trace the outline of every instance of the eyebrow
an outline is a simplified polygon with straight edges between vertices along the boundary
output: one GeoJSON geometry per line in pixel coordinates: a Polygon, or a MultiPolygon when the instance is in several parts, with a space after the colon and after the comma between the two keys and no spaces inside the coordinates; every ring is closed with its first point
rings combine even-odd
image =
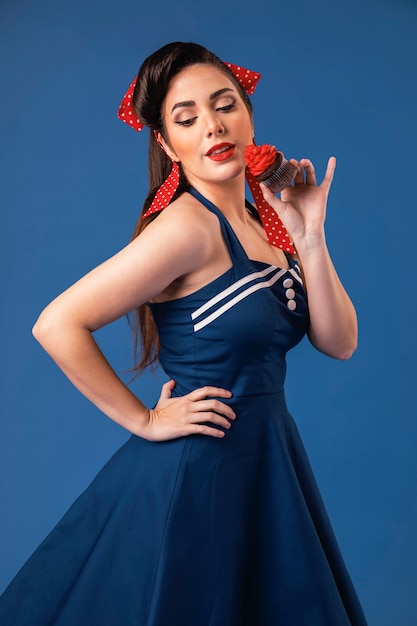
{"type": "MultiPolygon", "coordinates": [[[[195,101],[191,100],[187,100],[189,101],[185,101],[179,102],[175,104],[174,105],[171,110],[171,114],[173,113],[175,109],[182,107],[186,107],[195,106],[195,101]]],[[[228,92],[232,92],[233,94],[233,89],[226,87],[228,88],[223,88],[216,91],[210,95],[210,101],[212,101],[222,94],[228,92]]]]}

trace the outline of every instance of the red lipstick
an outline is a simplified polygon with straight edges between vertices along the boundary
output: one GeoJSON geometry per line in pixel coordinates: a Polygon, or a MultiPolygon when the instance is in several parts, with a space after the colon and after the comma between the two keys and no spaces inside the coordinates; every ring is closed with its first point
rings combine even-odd
{"type": "Polygon", "coordinates": [[[231,157],[233,153],[235,148],[235,144],[225,143],[220,143],[210,148],[206,154],[206,156],[215,161],[222,161],[226,160],[231,157]]]}

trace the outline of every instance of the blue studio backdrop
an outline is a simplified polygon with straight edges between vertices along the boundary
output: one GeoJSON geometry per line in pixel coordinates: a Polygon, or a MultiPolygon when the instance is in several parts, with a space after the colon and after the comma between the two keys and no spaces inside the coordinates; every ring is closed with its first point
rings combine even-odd
{"type": "MultiPolygon", "coordinates": [[[[300,429],[346,561],[371,626],[414,626],[417,622],[417,544],[416,365],[416,283],[413,258],[415,247],[417,180],[415,172],[417,5],[410,0],[321,0],[292,3],[275,0],[229,0],[219,6],[183,0],[155,4],[129,0],[112,1],[2,0],[0,7],[1,88],[0,92],[1,226],[1,287],[0,570],[0,591],[115,450],[128,438],[128,434],[103,416],[76,391],[31,336],[31,328],[41,309],[62,290],[128,242],[147,189],[147,130],[141,137],[115,118],[119,102],[143,59],[158,47],[172,40],[197,41],[214,50],[223,59],[261,72],[263,77],[253,98],[257,143],[274,143],[289,156],[312,158],[321,177],[330,154],[337,156],[337,169],[330,197],[327,224],[329,247],[340,275],[356,305],[360,324],[360,347],[349,362],[338,362],[315,352],[306,339],[289,355],[288,404],[300,429]]],[[[131,336],[124,318],[97,333],[101,347],[125,381],[132,363],[131,336]]],[[[149,406],[156,401],[164,375],[146,373],[131,385],[149,406]]]]}

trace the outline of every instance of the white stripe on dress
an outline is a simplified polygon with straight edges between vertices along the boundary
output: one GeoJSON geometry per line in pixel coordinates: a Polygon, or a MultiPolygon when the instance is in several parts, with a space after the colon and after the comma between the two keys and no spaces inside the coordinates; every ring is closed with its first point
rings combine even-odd
{"type": "Polygon", "coordinates": [[[298,274],[297,270],[300,271],[298,265],[297,265],[293,267],[295,268],[290,268],[289,271],[300,284],[304,284],[303,283],[301,276],[298,274]]]}
{"type": "Polygon", "coordinates": [[[269,267],[261,271],[254,272],[240,279],[218,294],[209,300],[190,315],[193,320],[220,301],[225,298],[244,285],[259,278],[263,278],[278,268],[276,266],[270,265],[269,267]]]}
{"type": "MultiPolygon", "coordinates": [[[[239,302],[253,293],[258,290],[269,287],[279,280],[289,270],[281,269],[276,272],[269,280],[256,283],[239,294],[202,320],[194,325],[194,332],[196,332],[203,328],[219,317],[234,306],[239,302]]],[[[193,319],[197,317],[197,313],[201,314],[201,309],[207,310],[206,304],[191,315],[193,319]]],[[[211,302],[216,298],[222,299],[226,296],[219,298],[224,292],[221,292],[219,295],[207,302],[211,302]]],[[[275,271],[278,268],[271,266],[275,271]]],[[[256,274],[263,274],[260,272],[256,274]]],[[[234,290],[236,289],[232,289],[232,293],[234,290]]],[[[229,289],[231,289],[233,284],[229,289]]]]}

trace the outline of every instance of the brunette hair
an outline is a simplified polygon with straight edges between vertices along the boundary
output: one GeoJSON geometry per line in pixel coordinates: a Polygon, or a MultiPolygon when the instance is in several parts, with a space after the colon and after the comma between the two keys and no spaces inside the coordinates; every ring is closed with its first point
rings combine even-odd
{"type": "MultiPolygon", "coordinates": [[[[153,131],[158,131],[169,145],[162,116],[162,107],[172,78],[186,67],[198,64],[211,64],[224,73],[233,81],[251,115],[252,107],[249,98],[231,71],[220,58],[204,47],[195,43],[173,42],[162,47],[147,58],[139,70],[133,97],[133,105],[140,121],[151,129],[149,141],[148,170],[149,188],[140,217],[137,222],[132,236],[132,240],[138,236],[150,222],[157,218],[158,213],[143,218],[157,191],[169,174],[172,166],[171,160],[159,146],[153,131]]],[[[131,322],[134,338],[135,366],[131,369],[138,374],[147,366],[155,364],[158,359],[160,344],[158,333],[149,306],[145,303],[132,313],[131,322]]],[[[177,190],[171,201],[172,202],[188,189],[188,183],[180,165],[180,182],[177,190]]]]}

